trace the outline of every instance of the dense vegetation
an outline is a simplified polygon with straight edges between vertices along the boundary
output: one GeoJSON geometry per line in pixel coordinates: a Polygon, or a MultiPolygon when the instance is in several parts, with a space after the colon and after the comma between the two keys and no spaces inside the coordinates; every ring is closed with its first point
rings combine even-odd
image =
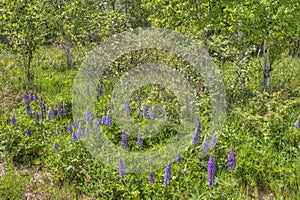
{"type": "MultiPolygon", "coordinates": [[[[300,199],[300,127],[300,27],[298,22],[300,18],[300,1],[265,1],[259,0],[242,2],[194,0],[190,1],[114,0],[84,0],[64,1],[60,0],[26,1],[2,1],[0,8],[0,66],[2,70],[0,77],[0,199],[180,199],[300,199]],[[210,97],[203,78],[191,68],[190,64],[174,54],[153,49],[145,49],[127,53],[112,62],[99,84],[101,91],[97,105],[97,118],[101,119],[103,115],[114,111],[110,102],[113,86],[124,73],[141,63],[164,63],[181,72],[190,83],[196,94],[200,111],[199,117],[201,125],[199,141],[180,154],[181,159],[166,160],[166,168],[154,171],[150,180],[149,174],[129,173],[125,175],[93,158],[80,137],[80,132],[72,113],[72,96],[74,80],[81,65],[92,49],[115,34],[141,27],[149,26],[170,29],[186,34],[208,51],[211,58],[220,69],[225,87],[227,111],[226,120],[221,129],[216,132],[216,145],[203,155],[205,139],[209,127],[211,107],[210,97]],[[215,163],[215,185],[208,186],[208,169],[212,169],[211,154],[215,163]],[[228,161],[231,148],[236,156],[236,167],[229,171],[228,161]],[[171,169],[170,180],[166,182],[165,173],[169,161],[171,169]]],[[[137,137],[128,135],[126,145],[128,151],[155,151],[169,142],[176,130],[180,108],[174,94],[157,84],[149,84],[141,87],[130,99],[130,116],[143,125],[147,124],[151,119],[144,119],[138,111],[143,112],[144,105],[164,104],[167,115],[166,124],[156,136],[143,139],[143,149],[138,148],[137,137]]],[[[124,135],[111,116],[111,126],[101,122],[100,128],[115,145],[121,148],[124,143],[124,135]]],[[[82,135],[86,134],[86,130],[82,129],[82,135]]]]}

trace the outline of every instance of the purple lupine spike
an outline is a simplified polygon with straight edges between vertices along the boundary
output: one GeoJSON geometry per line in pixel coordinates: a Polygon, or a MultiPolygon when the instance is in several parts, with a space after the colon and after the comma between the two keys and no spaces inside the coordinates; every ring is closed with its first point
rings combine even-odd
{"type": "Polygon", "coordinates": [[[54,152],[56,152],[59,148],[57,143],[54,143],[54,152]]]}
{"type": "Polygon", "coordinates": [[[80,128],[78,128],[76,137],[78,138],[82,138],[82,130],[80,126],[78,127],[80,128]]]}
{"type": "Polygon", "coordinates": [[[36,110],[34,118],[35,126],[38,126],[39,124],[39,115],[37,111],[36,110]]]}
{"type": "Polygon", "coordinates": [[[72,137],[72,142],[76,142],[77,141],[77,137],[75,133],[73,132],[72,131],[72,135],[71,139],[72,137]]]}
{"type": "Polygon", "coordinates": [[[26,114],[30,114],[30,104],[28,100],[25,104],[26,110],[26,114]]]}
{"type": "Polygon", "coordinates": [[[166,185],[170,182],[171,174],[171,166],[170,162],[169,162],[166,168],[164,175],[164,185],[166,185]]]}
{"type": "Polygon", "coordinates": [[[111,125],[111,120],[109,112],[106,117],[106,125],[109,126],[111,125]]]}
{"type": "Polygon", "coordinates": [[[97,118],[94,126],[94,131],[96,132],[100,132],[100,123],[101,123],[99,118],[97,118]]]}
{"type": "Polygon", "coordinates": [[[199,135],[201,132],[201,126],[200,121],[198,118],[196,121],[196,129],[198,133],[199,131],[199,135]]]}
{"type": "Polygon", "coordinates": [[[208,152],[208,145],[207,140],[205,137],[202,144],[202,153],[205,154],[208,152]]]}
{"type": "Polygon", "coordinates": [[[198,142],[200,138],[200,135],[198,131],[196,130],[198,129],[196,129],[192,138],[192,145],[194,145],[195,146],[198,142]]]}
{"type": "Polygon", "coordinates": [[[46,107],[44,103],[42,101],[42,112],[41,113],[43,114],[41,114],[43,122],[46,118],[46,107]]]}
{"type": "Polygon", "coordinates": [[[122,148],[124,148],[124,149],[128,147],[128,143],[125,131],[123,131],[122,134],[122,148]]]}
{"type": "Polygon", "coordinates": [[[179,151],[176,158],[176,163],[179,164],[180,164],[181,160],[181,156],[179,151]]]}
{"type": "Polygon", "coordinates": [[[230,152],[228,158],[228,168],[229,172],[230,170],[234,170],[236,166],[236,155],[235,155],[233,147],[231,145],[230,152]]]}
{"type": "Polygon", "coordinates": [[[140,131],[138,131],[138,146],[139,148],[143,147],[144,144],[142,138],[140,134],[140,131]]]}
{"type": "Polygon", "coordinates": [[[54,106],[52,105],[51,104],[49,113],[48,118],[49,120],[53,119],[55,116],[54,106]]]}
{"type": "Polygon", "coordinates": [[[104,115],[102,115],[102,124],[106,126],[107,126],[106,123],[107,119],[106,121],[106,116],[104,115]]]}
{"type": "Polygon", "coordinates": [[[296,124],[296,129],[299,129],[300,127],[300,116],[296,124]]]}
{"type": "Polygon", "coordinates": [[[77,129],[78,129],[78,124],[76,120],[74,120],[74,128],[77,129]]]}
{"type": "Polygon", "coordinates": [[[31,92],[29,96],[30,101],[33,101],[34,99],[33,94],[31,92]]]}
{"type": "Polygon", "coordinates": [[[127,102],[124,107],[126,111],[126,117],[129,118],[130,118],[130,106],[127,102]]]}
{"type": "Polygon", "coordinates": [[[61,102],[58,102],[57,111],[58,116],[61,116],[62,115],[61,102]]]}
{"type": "Polygon", "coordinates": [[[97,99],[99,102],[100,98],[101,94],[102,96],[102,92],[100,87],[98,87],[97,90],[98,94],[97,95],[97,99]]]}
{"type": "Polygon", "coordinates": [[[151,120],[154,120],[154,109],[152,108],[149,115],[151,120]]]}
{"type": "Polygon", "coordinates": [[[85,135],[88,136],[90,135],[90,131],[88,127],[88,126],[87,124],[85,131],[85,135]]]}
{"type": "Polygon", "coordinates": [[[68,113],[67,109],[65,105],[63,105],[63,113],[65,117],[66,115],[67,117],[68,113]]]}
{"type": "Polygon", "coordinates": [[[37,94],[34,94],[33,96],[33,100],[36,101],[38,100],[38,98],[37,94]]]}
{"type": "Polygon", "coordinates": [[[90,87],[88,86],[86,86],[86,91],[87,95],[90,95],[90,87]]]}
{"type": "Polygon", "coordinates": [[[72,127],[72,123],[71,125],[70,121],[68,121],[68,129],[67,127],[68,132],[72,132],[73,128],[72,127]]]}
{"type": "Polygon", "coordinates": [[[61,133],[56,127],[56,135],[59,135],[61,133]]]}
{"type": "Polygon", "coordinates": [[[208,162],[208,169],[207,174],[208,182],[208,186],[210,187],[215,185],[215,178],[216,172],[216,168],[213,156],[211,153],[210,158],[208,162]]]}
{"type": "Polygon", "coordinates": [[[16,127],[17,126],[16,122],[16,118],[15,118],[14,114],[12,114],[11,119],[11,123],[13,127],[16,127]]]}
{"type": "Polygon", "coordinates": [[[124,163],[122,159],[120,159],[119,164],[118,168],[119,166],[119,170],[120,178],[125,178],[126,176],[125,164],[124,163]]]}
{"type": "Polygon", "coordinates": [[[29,100],[27,91],[25,91],[23,96],[23,100],[26,102],[28,102],[28,100],[29,100]]]}
{"type": "Polygon", "coordinates": [[[151,182],[152,184],[155,180],[153,172],[150,172],[149,177],[150,184],[151,182]]]}
{"type": "Polygon", "coordinates": [[[41,96],[40,101],[40,107],[44,106],[43,105],[43,100],[41,96]]]}
{"type": "Polygon", "coordinates": [[[146,117],[147,117],[148,106],[146,104],[143,109],[143,116],[146,117]]]}
{"type": "Polygon", "coordinates": [[[92,119],[90,110],[91,109],[87,108],[86,115],[86,122],[87,124],[91,124],[92,123],[92,119]]]}
{"type": "Polygon", "coordinates": [[[26,131],[26,136],[29,136],[30,135],[30,131],[29,127],[26,131]]]}
{"type": "Polygon", "coordinates": [[[216,148],[217,139],[217,135],[215,132],[212,138],[211,144],[211,148],[214,149],[216,148]]]}

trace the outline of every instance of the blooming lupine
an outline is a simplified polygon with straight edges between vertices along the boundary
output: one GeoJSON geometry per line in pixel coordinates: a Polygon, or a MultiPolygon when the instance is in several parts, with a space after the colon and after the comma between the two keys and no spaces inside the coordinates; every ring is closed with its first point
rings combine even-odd
{"type": "Polygon", "coordinates": [[[144,143],[143,144],[143,140],[141,136],[140,131],[138,133],[138,146],[139,148],[143,147],[144,143]]]}
{"type": "Polygon", "coordinates": [[[76,137],[78,138],[82,138],[82,130],[80,126],[78,127],[80,128],[78,128],[76,137]]]}
{"type": "Polygon", "coordinates": [[[65,105],[63,105],[63,113],[65,117],[66,115],[67,117],[68,113],[67,109],[65,105]]]}
{"type": "Polygon", "coordinates": [[[153,172],[150,172],[149,177],[150,184],[151,182],[152,184],[155,180],[153,172]]]}
{"type": "Polygon", "coordinates": [[[41,96],[40,101],[40,106],[41,108],[43,104],[43,100],[41,96]]]}
{"type": "Polygon", "coordinates": [[[300,116],[296,124],[296,129],[299,129],[300,127],[300,116]]]}
{"type": "Polygon", "coordinates": [[[211,144],[211,148],[214,149],[216,148],[217,139],[217,135],[215,132],[212,138],[211,144]]]}
{"type": "Polygon", "coordinates": [[[78,129],[78,125],[77,121],[74,121],[74,128],[77,129],[78,129]]]}
{"type": "Polygon", "coordinates": [[[28,100],[29,100],[27,91],[25,91],[23,96],[23,100],[26,102],[28,102],[28,100]]]}
{"type": "Polygon", "coordinates": [[[58,116],[61,116],[62,115],[61,102],[58,102],[57,111],[58,116]]]}
{"type": "Polygon", "coordinates": [[[54,143],[54,151],[56,152],[58,149],[59,148],[57,143],[54,143]]]}
{"type": "Polygon", "coordinates": [[[192,138],[192,145],[196,145],[198,142],[200,138],[200,133],[196,130],[198,129],[196,129],[192,138]]]}
{"type": "Polygon", "coordinates": [[[60,133],[60,132],[56,127],[56,134],[59,135],[60,133]]]}
{"type": "Polygon", "coordinates": [[[123,131],[122,134],[122,148],[127,148],[128,147],[128,143],[125,131],[123,131]]]}
{"type": "Polygon", "coordinates": [[[154,120],[154,109],[152,108],[149,115],[151,120],[154,120]]]}
{"type": "Polygon", "coordinates": [[[29,136],[30,135],[30,131],[29,127],[26,131],[26,136],[29,136]]]}
{"type": "Polygon", "coordinates": [[[124,107],[126,111],[126,117],[129,118],[130,118],[130,108],[129,104],[126,103],[124,107]]]}
{"type": "Polygon", "coordinates": [[[51,104],[49,113],[48,118],[49,120],[53,119],[55,116],[54,106],[52,105],[51,104]]]}
{"type": "Polygon", "coordinates": [[[37,94],[34,94],[33,96],[33,100],[36,101],[38,100],[38,98],[37,94]]]}
{"type": "Polygon", "coordinates": [[[200,121],[198,118],[196,121],[196,128],[197,132],[201,133],[201,126],[200,121]]]}
{"type": "Polygon", "coordinates": [[[235,155],[233,147],[231,146],[229,155],[228,156],[228,170],[234,170],[236,166],[236,155],[235,155]]]}
{"type": "Polygon", "coordinates": [[[16,127],[17,126],[16,122],[16,118],[15,118],[14,114],[12,114],[11,119],[11,123],[13,127],[16,127]]]}
{"type": "Polygon", "coordinates": [[[98,94],[97,95],[97,99],[99,102],[100,98],[101,94],[102,96],[102,92],[100,87],[98,87],[97,90],[98,94]]]}
{"type": "Polygon", "coordinates": [[[41,110],[43,111],[41,111],[42,115],[41,113],[42,119],[43,120],[47,119],[46,118],[46,107],[44,103],[42,102],[41,110]]]}
{"type": "Polygon", "coordinates": [[[72,142],[76,142],[77,138],[76,134],[73,132],[72,135],[72,142]]]}
{"type": "Polygon", "coordinates": [[[166,168],[164,175],[164,185],[167,185],[169,183],[171,176],[171,166],[170,162],[169,162],[166,168]]]}
{"type": "Polygon", "coordinates": [[[213,155],[211,153],[210,158],[208,162],[208,167],[207,174],[208,182],[208,186],[210,187],[215,185],[215,178],[216,172],[216,168],[213,155]]]}
{"type": "Polygon", "coordinates": [[[106,126],[110,126],[111,124],[111,120],[109,112],[106,117],[106,126]]]}
{"type": "Polygon", "coordinates": [[[202,144],[202,153],[204,153],[204,154],[208,152],[208,145],[207,140],[205,137],[202,144]]]}
{"type": "Polygon", "coordinates": [[[70,121],[68,121],[68,129],[67,127],[68,132],[72,132],[73,128],[72,127],[72,123],[71,125],[70,121]]]}
{"type": "Polygon", "coordinates": [[[86,115],[86,122],[87,124],[91,124],[92,123],[92,119],[90,110],[91,109],[87,108],[86,115]]]}
{"type": "Polygon", "coordinates": [[[35,113],[34,120],[35,126],[38,126],[39,124],[39,115],[37,111],[35,113]]]}
{"type": "Polygon", "coordinates": [[[30,93],[29,98],[30,101],[33,101],[34,99],[33,95],[34,94],[30,93]]]}
{"type": "Polygon", "coordinates": [[[119,166],[119,170],[120,178],[125,178],[126,176],[125,164],[124,163],[122,159],[120,159],[119,164],[118,168],[119,166]]]}
{"type": "Polygon", "coordinates": [[[178,165],[181,161],[181,156],[179,151],[176,158],[176,162],[178,165]]]}
{"type": "Polygon", "coordinates": [[[26,114],[30,114],[30,103],[27,101],[25,105],[26,109],[26,114]]]}
{"type": "Polygon", "coordinates": [[[146,104],[143,109],[143,116],[146,117],[147,117],[148,106],[146,104]]]}

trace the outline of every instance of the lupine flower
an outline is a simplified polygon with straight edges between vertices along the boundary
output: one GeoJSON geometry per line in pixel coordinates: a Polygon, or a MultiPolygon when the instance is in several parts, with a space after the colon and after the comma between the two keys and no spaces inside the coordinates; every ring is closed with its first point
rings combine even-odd
{"type": "Polygon", "coordinates": [[[72,142],[76,142],[77,138],[76,134],[73,132],[72,135],[72,142]]]}
{"type": "Polygon", "coordinates": [[[106,116],[104,115],[102,115],[102,124],[106,126],[106,116]]]}
{"type": "Polygon", "coordinates": [[[39,124],[39,115],[37,111],[36,110],[34,118],[35,124],[35,126],[38,126],[39,124]]]}
{"type": "Polygon", "coordinates": [[[25,106],[26,108],[26,114],[30,114],[30,106],[29,102],[26,102],[25,106]]]}
{"type": "Polygon", "coordinates": [[[122,134],[122,148],[127,148],[128,147],[128,143],[125,131],[123,131],[122,134]]]}
{"type": "Polygon", "coordinates": [[[82,138],[82,130],[80,126],[78,127],[80,128],[78,128],[76,137],[78,138],[82,138]]]}
{"type": "Polygon", "coordinates": [[[138,147],[140,148],[144,145],[143,142],[142,138],[140,134],[140,130],[138,133],[138,147]]]}
{"type": "Polygon", "coordinates": [[[58,102],[57,111],[58,116],[61,116],[62,114],[61,106],[61,102],[58,102]]]}
{"type": "Polygon", "coordinates": [[[23,97],[23,99],[26,103],[29,99],[28,100],[28,95],[27,91],[25,91],[23,97]]]}
{"type": "Polygon", "coordinates": [[[72,132],[72,128],[73,130],[72,125],[69,120],[68,125],[68,129],[67,127],[68,131],[68,132],[72,132]]]}
{"type": "Polygon", "coordinates": [[[151,120],[154,120],[154,109],[151,109],[150,114],[149,115],[151,120]]]}
{"type": "Polygon", "coordinates": [[[31,92],[29,96],[30,101],[33,101],[34,99],[33,94],[31,92]]]}
{"type": "Polygon", "coordinates": [[[196,130],[198,129],[196,129],[192,138],[192,145],[196,145],[198,142],[200,138],[200,133],[196,130]]]}
{"type": "Polygon", "coordinates": [[[87,124],[85,131],[85,135],[88,136],[90,135],[90,132],[87,124]]]}
{"type": "Polygon", "coordinates": [[[176,162],[178,165],[181,161],[181,156],[179,151],[176,158],[176,162]]]}
{"type": "Polygon", "coordinates": [[[74,122],[74,128],[77,129],[78,129],[78,124],[75,120],[74,122]]]}
{"type": "Polygon", "coordinates": [[[26,131],[26,136],[29,136],[30,135],[30,131],[29,127],[26,131]]]}
{"type": "Polygon", "coordinates": [[[11,123],[13,127],[16,127],[17,126],[16,121],[14,114],[12,114],[11,119],[11,123]]]}
{"type": "Polygon", "coordinates": [[[59,135],[60,133],[60,132],[56,127],[56,134],[59,135]]]}
{"type": "Polygon", "coordinates": [[[143,116],[146,117],[147,117],[148,106],[146,104],[143,109],[143,116]]]}
{"type": "Polygon", "coordinates": [[[230,152],[228,158],[228,170],[234,170],[236,166],[236,155],[235,155],[233,147],[231,145],[230,152]]]}
{"type": "Polygon", "coordinates": [[[150,172],[149,179],[150,183],[153,183],[155,180],[153,172],[150,172]]]}
{"type": "Polygon", "coordinates": [[[38,98],[37,94],[34,94],[33,96],[33,100],[36,101],[38,100],[38,98]]]}
{"type": "Polygon", "coordinates": [[[91,113],[89,108],[87,108],[86,115],[86,122],[87,124],[91,124],[92,122],[91,113]]]}
{"type": "Polygon", "coordinates": [[[170,162],[169,162],[166,168],[164,175],[164,185],[167,185],[169,183],[171,176],[171,166],[170,162]]]}
{"type": "Polygon", "coordinates": [[[215,185],[215,178],[216,172],[216,168],[213,156],[211,153],[210,158],[208,162],[208,169],[207,174],[208,182],[208,186],[210,187],[215,185]]]}
{"type": "Polygon", "coordinates": [[[101,94],[102,96],[102,92],[100,87],[98,87],[97,90],[98,93],[97,98],[98,102],[100,99],[101,94]]]}
{"type": "Polygon", "coordinates": [[[202,153],[204,153],[204,154],[208,152],[208,145],[207,140],[205,137],[202,144],[202,153]]]}
{"type": "Polygon", "coordinates": [[[57,143],[54,143],[54,151],[56,152],[58,149],[59,148],[57,143]]]}
{"type": "Polygon", "coordinates": [[[300,116],[296,124],[296,129],[299,129],[300,127],[300,116]]]}
{"type": "Polygon", "coordinates": [[[42,96],[40,99],[40,107],[42,107],[43,103],[42,96]]]}
{"type": "Polygon", "coordinates": [[[86,86],[86,91],[87,95],[90,95],[90,87],[88,86],[86,86]]]}
{"type": "Polygon", "coordinates": [[[42,119],[43,120],[47,119],[46,118],[46,107],[44,103],[42,101],[42,107],[41,105],[42,109],[42,113],[41,111],[42,115],[41,113],[42,119]]]}
{"type": "Polygon", "coordinates": [[[129,118],[130,118],[130,108],[129,104],[126,103],[124,107],[126,111],[126,117],[129,118]]]}
{"type": "Polygon", "coordinates": [[[119,164],[118,168],[119,166],[119,170],[120,178],[125,178],[126,176],[125,164],[124,163],[122,159],[120,159],[119,164]]]}
{"type": "Polygon", "coordinates": [[[49,120],[53,119],[55,116],[54,106],[52,105],[51,104],[49,113],[48,118],[49,120]]]}
{"type": "Polygon", "coordinates": [[[214,149],[216,148],[217,139],[217,135],[215,132],[212,138],[211,144],[211,148],[214,149]]]}
{"type": "Polygon", "coordinates": [[[63,105],[63,112],[64,116],[67,116],[68,114],[67,110],[65,105],[63,105]]]}
{"type": "Polygon", "coordinates": [[[99,118],[97,118],[95,124],[94,128],[95,132],[99,132],[100,130],[100,123],[101,123],[99,118]]]}
{"type": "Polygon", "coordinates": [[[108,113],[106,117],[106,125],[108,126],[112,125],[111,124],[110,114],[108,113]]]}
{"type": "Polygon", "coordinates": [[[200,121],[198,118],[196,121],[196,129],[198,133],[199,131],[199,135],[201,132],[201,126],[200,121]]]}

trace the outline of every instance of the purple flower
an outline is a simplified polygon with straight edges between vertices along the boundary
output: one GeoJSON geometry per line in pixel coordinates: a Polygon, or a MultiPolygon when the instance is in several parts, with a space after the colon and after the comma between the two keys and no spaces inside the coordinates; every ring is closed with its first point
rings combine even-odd
{"type": "Polygon", "coordinates": [[[196,129],[192,138],[192,145],[194,145],[195,146],[198,142],[200,138],[200,133],[196,130],[198,129],[196,129]]]}
{"type": "Polygon", "coordinates": [[[129,118],[130,118],[130,108],[129,104],[126,103],[124,107],[126,111],[126,117],[129,118]]]}
{"type": "Polygon", "coordinates": [[[34,99],[33,94],[31,92],[29,96],[30,101],[33,101],[34,99]]]}
{"type": "Polygon", "coordinates": [[[181,161],[181,156],[179,151],[178,154],[176,158],[176,162],[178,165],[181,161]]]}
{"type": "Polygon", "coordinates": [[[106,116],[104,115],[102,115],[102,124],[105,125],[106,125],[106,116]]]}
{"type": "Polygon", "coordinates": [[[65,105],[63,105],[63,112],[64,116],[67,116],[68,114],[68,112],[65,105]]]}
{"type": "Polygon", "coordinates": [[[110,114],[108,113],[106,117],[106,126],[110,126],[111,124],[110,114]]]}
{"type": "Polygon", "coordinates": [[[28,95],[27,91],[25,91],[23,96],[23,100],[26,102],[28,102],[29,98],[28,100],[28,95]]]}
{"type": "Polygon", "coordinates": [[[68,129],[67,127],[68,131],[68,132],[72,132],[73,128],[72,129],[72,125],[69,120],[68,125],[68,129]]]}
{"type": "Polygon", "coordinates": [[[52,105],[51,104],[49,113],[48,118],[49,120],[53,119],[55,116],[54,106],[52,105]]]}
{"type": "Polygon", "coordinates": [[[30,103],[27,101],[25,105],[26,109],[26,114],[30,114],[30,103]]]}
{"type": "Polygon", "coordinates": [[[86,86],[86,91],[87,95],[90,95],[90,87],[88,86],[86,86]]]}
{"type": "Polygon", "coordinates": [[[128,143],[125,131],[123,131],[122,134],[122,148],[124,148],[124,149],[128,147],[128,143]]]}
{"type": "Polygon", "coordinates": [[[46,107],[44,103],[42,101],[41,111],[42,109],[41,113],[43,114],[41,114],[43,122],[46,118],[46,107]]]}
{"type": "Polygon", "coordinates": [[[60,133],[60,132],[56,127],[56,134],[59,135],[60,133]]]}
{"type": "Polygon", "coordinates": [[[90,132],[88,126],[86,126],[85,133],[86,136],[89,136],[90,134],[90,132]]]}
{"type": "Polygon", "coordinates": [[[208,162],[208,169],[207,174],[208,182],[208,186],[210,187],[215,185],[215,178],[216,172],[216,168],[213,156],[211,153],[210,158],[208,162]]]}
{"type": "Polygon", "coordinates": [[[43,101],[41,96],[40,101],[40,107],[44,106],[43,105],[43,101]]]}
{"type": "Polygon", "coordinates": [[[39,115],[37,111],[36,110],[34,118],[35,124],[35,126],[38,126],[39,124],[39,115]]]}
{"type": "Polygon", "coordinates": [[[96,132],[100,132],[100,123],[101,123],[99,118],[97,118],[94,126],[94,131],[96,132]]]}
{"type": "Polygon", "coordinates": [[[217,139],[217,135],[215,132],[212,138],[211,144],[211,148],[214,149],[216,148],[217,139]]]}
{"type": "Polygon", "coordinates": [[[205,154],[208,152],[208,145],[207,140],[205,137],[202,144],[202,153],[205,154]]]}
{"type": "Polygon", "coordinates": [[[73,132],[72,135],[72,142],[76,142],[77,138],[76,134],[73,132]]]}
{"type": "Polygon", "coordinates": [[[54,151],[56,152],[58,149],[59,148],[57,143],[54,143],[54,151]]]}
{"type": "Polygon", "coordinates": [[[198,133],[199,131],[199,135],[201,132],[201,126],[200,121],[198,118],[196,121],[196,129],[198,133]]]}
{"type": "Polygon", "coordinates": [[[125,178],[126,176],[125,164],[124,163],[122,159],[120,159],[119,164],[118,168],[119,166],[119,170],[120,178],[125,178]]]}
{"type": "Polygon", "coordinates": [[[144,145],[143,142],[142,138],[140,134],[140,130],[138,133],[138,147],[140,148],[144,145]]]}
{"type": "Polygon", "coordinates": [[[101,94],[102,96],[102,92],[100,87],[98,87],[97,90],[98,93],[97,98],[98,102],[100,99],[101,94]]]}
{"type": "Polygon", "coordinates": [[[153,172],[150,172],[149,179],[150,183],[153,183],[155,181],[153,172]]]}
{"type": "Polygon", "coordinates": [[[77,129],[78,129],[78,124],[74,119],[74,128],[77,129]]]}
{"type": "Polygon", "coordinates": [[[86,122],[87,124],[91,124],[92,122],[91,113],[89,108],[87,108],[86,115],[86,122]]]}
{"type": "Polygon", "coordinates": [[[154,109],[152,108],[149,115],[151,120],[154,120],[154,109]]]}
{"type": "Polygon", "coordinates": [[[26,136],[29,136],[30,135],[30,131],[29,127],[26,131],[26,136]]]}
{"type": "Polygon", "coordinates": [[[235,155],[233,147],[231,145],[230,152],[228,158],[228,168],[229,172],[230,170],[234,170],[236,166],[236,155],[235,155]]]}
{"type": "Polygon", "coordinates": [[[61,102],[58,102],[57,111],[58,116],[61,116],[62,114],[61,106],[61,102]]]}
{"type": "Polygon", "coordinates": [[[148,106],[146,104],[143,109],[143,116],[146,117],[147,117],[148,106]]]}
{"type": "Polygon", "coordinates": [[[296,124],[296,129],[299,129],[300,127],[300,116],[296,124]]]}
{"type": "Polygon", "coordinates": [[[17,126],[16,122],[16,118],[15,118],[14,114],[12,114],[11,119],[11,123],[13,127],[16,127],[17,126]]]}
{"type": "Polygon", "coordinates": [[[82,138],[82,130],[80,126],[78,127],[80,128],[78,128],[76,137],[78,138],[82,138]]]}
{"type": "Polygon", "coordinates": [[[169,162],[166,168],[164,175],[164,185],[167,185],[169,183],[171,176],[171,166],[170,162],[169,162]]]}
{"type": "Polygon", "coordinates": [[[34,94],[33,96],[33,100],[36,101],[38,100],[38,98],[37,94],[34,94]]]}

